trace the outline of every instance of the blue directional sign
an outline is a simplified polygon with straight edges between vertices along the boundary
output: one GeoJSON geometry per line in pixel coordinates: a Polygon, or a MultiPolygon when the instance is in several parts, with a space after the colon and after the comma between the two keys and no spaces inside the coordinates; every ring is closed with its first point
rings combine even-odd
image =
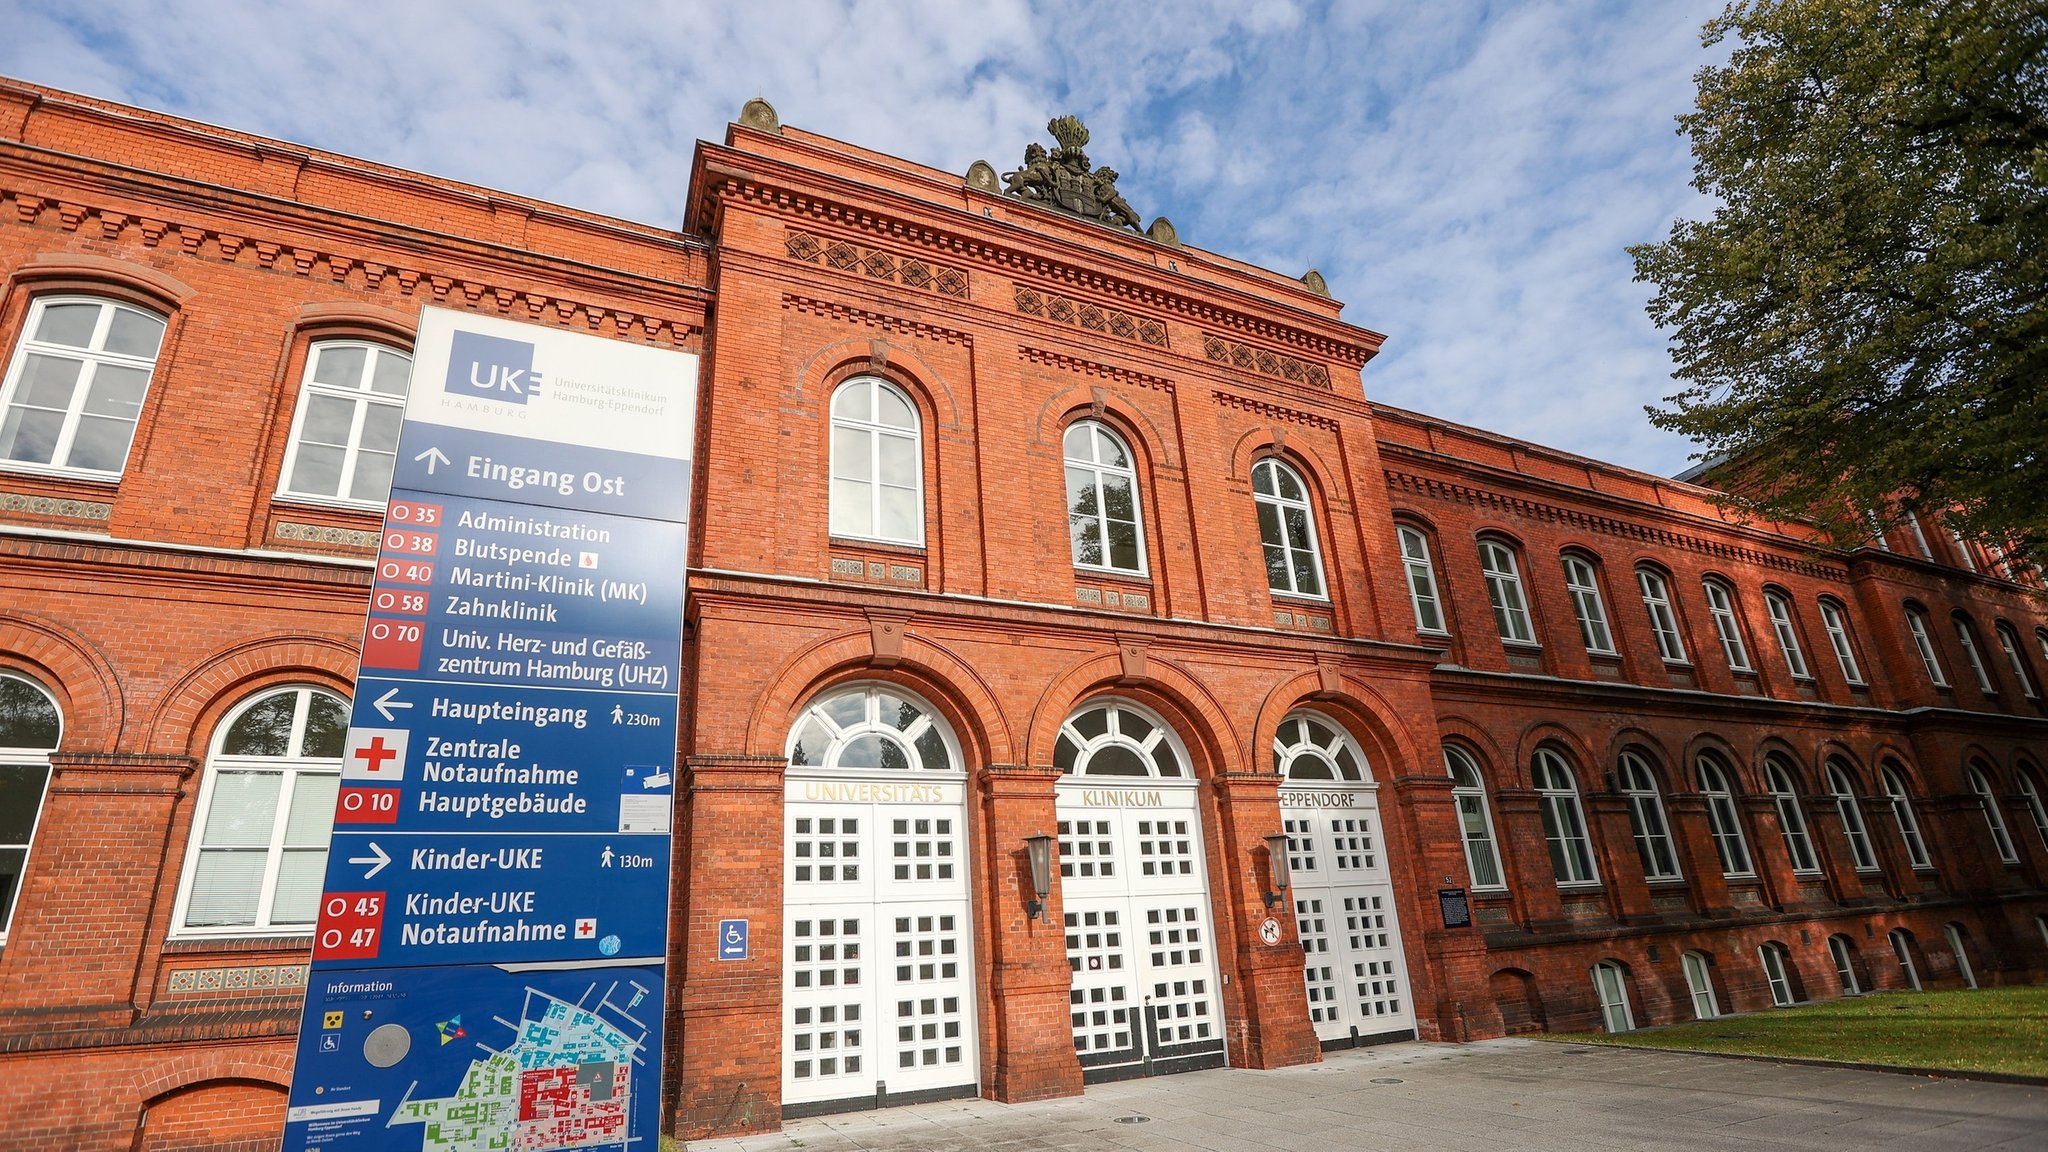
{"type": "Polygon", "coordinates": [[[697,365],[695,356],[431,308],[423,311],[394,488],[386,514],[338,796],[286,1127],[285,1149],[652,1148],[657,1141],[689,466],[697,365]]]}
{"type": "Polygon", "coordinates": [[[743,960],[749,957],[749,921],[745,919],[720,920],[718,927],[718,960],[743,960]]]}

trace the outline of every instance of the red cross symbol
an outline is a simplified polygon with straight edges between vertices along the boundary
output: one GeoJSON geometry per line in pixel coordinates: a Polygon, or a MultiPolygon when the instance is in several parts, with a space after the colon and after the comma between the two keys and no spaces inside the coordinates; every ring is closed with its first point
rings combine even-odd
{"type": "Polygon", "coordinates": [[[385,761],[396,758],[399,754],[397,750],[385,747],[383,737],[377,735],[366,745],[357,749],[354,755],[366,762],[364,770],[370,773],[377,773],[383,769],[385,761]]]}

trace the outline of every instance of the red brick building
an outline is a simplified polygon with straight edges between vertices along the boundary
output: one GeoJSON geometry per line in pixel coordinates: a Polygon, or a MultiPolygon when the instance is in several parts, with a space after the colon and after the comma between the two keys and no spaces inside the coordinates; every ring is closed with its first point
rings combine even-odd
{"type": "Polygon", "coordinates": [[[2043,604],[1993,557],[1938,530],[1845,554],[1815,552],[1797,531],[1730,524],[1700,489],[1371,404],[1354,382],[1382,337],[1346,322],[1314,274],[1299,279],[1013,195],[981,164],[962,178],[784,127],[758,102],[697,158],[680,232],[663,231],[9,81],[0,91],[0,824],[0,1111],[36,1146],[265,1147],[279,1128],[338,753],[415,315],[428,302],[705,355],[687,615],[666,1091],[681,1136],[775,1128],[783,1115],[961,1092],[1017,1101],[1080,1091],[1086,1081],[1217,1064],[1264,1067],[1315,1060],[1321,1046],[1411,1035],[1456,1040],[1531,1028],[1627,1027],[1886,987],[2034,980],[2048,968],[2043,604]],[[751,959],[714,960],[719,919],[752,921],[751,959]],[[1041,897],[1028,840],[1051,847],[1041,897]]]}

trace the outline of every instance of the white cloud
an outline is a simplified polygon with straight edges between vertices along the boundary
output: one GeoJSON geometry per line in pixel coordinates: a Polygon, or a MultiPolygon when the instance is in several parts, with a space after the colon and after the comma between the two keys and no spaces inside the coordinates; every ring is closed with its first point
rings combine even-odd
{"type": "Polygon", "coordinates": [[[1671,117],[1690,106],[1700,27],[1721,0],[1563,0],[1505,5],[1197,0],[1154,8],[1065,0],[1039,4],[882,0],[576,7],[526,0],[487,5],[214,1],[201,5],[27,3],[10,15],[0,73],[661,225],[677,224],[694,140],[719,137],[746,98],[765,95],[787,123],[956,172],[978,158],[1008,169],[1051,116],[1074,111],[1092,128],[1091,157],[1122,172],[1121,189],[1144,216],[1171,215],[1186,241],[1293,274],[1320,267],[1353,322],[1390,334],[1385,353],[1366,369],[1365,389],[1379,399],[1657,472],[1682,469],[1687,446],[1647,426],[1640,408],[1673,390],[1661,336],[1648,324],[1623,246],[1661,238],[1674,215],[1704,212],[1671,117]]]}

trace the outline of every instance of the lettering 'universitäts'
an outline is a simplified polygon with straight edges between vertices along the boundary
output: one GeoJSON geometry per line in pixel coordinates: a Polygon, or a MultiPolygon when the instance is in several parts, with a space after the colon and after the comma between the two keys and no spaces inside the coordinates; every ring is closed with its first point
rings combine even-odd
{"type": "MultiPolygon", "coordinates": [[[[1731,523],[1707,491],[1369,401],[1378,332],[1346,322],[1320,274],[1280,275],[1192,246],[1162,217],[1145,226],[1068,116],[1011,171],[943,172],[787,127],[759,100],[696,157],[675,230],[601,216],[26,84],[0,80],[0,1115],[23,1146],[149,1150],[264,1146],[282,1131],[308,990],[348,1008],[308,1012],[304,1064],[335,1048],[382,1068],[436,1053],[537,1068],[516,1087],[522,1147],[583,1147],[657,1081],[662,1128],[685,1138],[773,1129],[787,1116],[961,1094],[1030,1101],[1117,1077],[1312,1062],[1329,1046],[1644,1025],[1886,989],[2019,982],[2048,975],[2048,632],[2038,575],[1929,516],[1851,552],[1819,551],[1800,527],[1731,523]],[[652,578],[607,571],[631,519],[474,512],[416,535],[390,496],[423,308],[700,358],[686,553],[681,650],[563,625],[650,603],[652,578]],[[487,937],[602,951],[611,917],[576,908],[667,867],[665,988],[617,987],[600,1006],[535,995],[523,1031],[471,1014],[364,1029],[406,982],[308,971],[331,842],[358,867],[438,883],[384,910],[383,930],[409,955],[487,937]],[[596,768],[578,751],[627,734],[659,753],[610,784],[620,833],[590,850],[452,840],[393,852],[344,831],[450,811],[519,828],[584,811],[596,768]],[[398,642],[364,623],[433,613],[466,617],[408,634],[443,677],[432,690],[354,687],[398,642]],[[634,1013],[656,1009],[662,1067],[635,1064],[634,1013]],[[404,764],[401,786],[358,788],[347,759],[404,764]],[[575,859],[567,903],[533,885],[575,859]],[[475,689],[470,677],[533,677],[534,689],[475,689]]],[[[450,442],[446,475],[472,497],[662,499],[638,473],[499,458],[450,442]]],[[[632,418],[661,395],[522,366],[475,381],[632,418]]],[[[393,1141],[445,1142],[481,1089],[428,1083],[386,1109],[393,1141]]]]}

